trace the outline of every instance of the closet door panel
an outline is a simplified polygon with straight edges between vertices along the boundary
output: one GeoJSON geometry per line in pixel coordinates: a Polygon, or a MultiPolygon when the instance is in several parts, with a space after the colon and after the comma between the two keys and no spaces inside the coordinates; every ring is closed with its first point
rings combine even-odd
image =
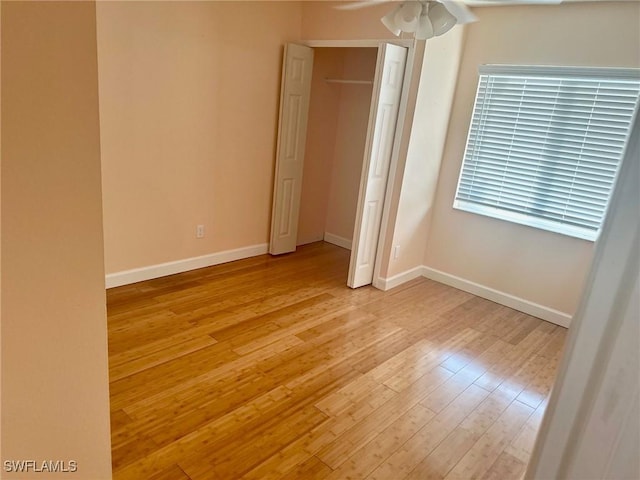
{"type": "Polygon", "coordinates": [[[385,43],[379,50],[378,63],[375,76],[369,128],[355,224],[353,248],[351,254],[348,282],[349,287],[355,288],[372,283],[384,202],[400,104],[408,51],[407,48],[385,43]]]}
{"type": "Polygon", "coordinates": [[[281,254],[295,251],[296,247],[303,167],[313,63],[313,48],[288,43],[285,48],[282,79],[277,149],[269,253],[273,255],[281,254]]]}

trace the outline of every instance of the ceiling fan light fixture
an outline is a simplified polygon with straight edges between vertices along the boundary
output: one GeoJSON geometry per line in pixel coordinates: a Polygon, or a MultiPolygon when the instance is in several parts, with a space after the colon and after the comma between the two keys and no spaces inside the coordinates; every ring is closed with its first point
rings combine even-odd
{"type": "Polygon", "coordinates": [[[380,19],[386,28],[398,37],[402,32],[413,33],[416,39],[423,40],[442,35],[450,30],[457,24],[463,24],[478,20],[474,14],[470,11],[458,0],[404,0],[390,12],[380,19]]]}
{"type": "Polygon", "coordinates": [[[426,14],[421,15],[419,19],[418,26],[415,33],[415,38],[418,40],[426,40],[432,38],[434,35],[434,28],[432,23],[428,14],[424,13],[426,14]]]}
{"type": "Polygon", "coordinates": [[[447,10],[443,4],[439,3],[434,3],[429,10],[428,14],[433,30],[434,35],[438,36],[447,32],[456,25],[457,21],[456,17],[447,10]]]}
{"type": "Polygon", "coordinates": [[[402,30],[397,24],[395,19],[396,15],[402,7],[401,5],[390,12],[381,18],[381,21],[390,32],[396,36],[399,36],[402,30]]]}
{"type": "Polygon", "coordinates": [[[394,18],[395,24],[404,32],[415,32],[418,27],[419,20],[423,6],[419,1],[406,1],[396,10],[394,18]]]}

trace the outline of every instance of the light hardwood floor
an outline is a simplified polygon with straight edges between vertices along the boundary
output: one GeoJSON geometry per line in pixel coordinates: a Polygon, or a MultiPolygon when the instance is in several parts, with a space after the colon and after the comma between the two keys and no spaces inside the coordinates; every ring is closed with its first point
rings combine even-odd
{"type": "Polygon", "coordinates": [[[282,478],[289,479],[517,479],[523,474],[555,374],[567,330],[522,313],[426,279],[418,279],[385,293],[369,287],[353,290],[345,287],[349,252],[324,242],[301,247],[295,254],[274,258],[263,256],[108,290],[112,456],[115,479],[166,480],[193,480],[282,478]]]}

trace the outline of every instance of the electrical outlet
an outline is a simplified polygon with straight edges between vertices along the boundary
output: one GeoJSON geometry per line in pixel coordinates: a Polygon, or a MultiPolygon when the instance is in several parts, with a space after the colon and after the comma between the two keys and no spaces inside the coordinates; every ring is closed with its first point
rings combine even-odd
{"type": "Polygon", "coordinates": [[[399,255],[400,245],[396,245],[394,249],[394,259],[398,259],[399,255]]]}
{"type": "Polygon", "coordinates": [[[197,225],[196,232],[196,238],[204,238],[205,234],[205,226],[203,225],[197,225]]]}

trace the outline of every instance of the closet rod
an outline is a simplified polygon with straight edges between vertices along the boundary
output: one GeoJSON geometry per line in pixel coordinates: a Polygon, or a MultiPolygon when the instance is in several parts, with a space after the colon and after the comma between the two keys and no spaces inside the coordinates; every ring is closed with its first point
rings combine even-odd
{"type": "Polygon", "coordinates": [[[365,84],[372,85],[374,81],[368,80],[357,80],[339,79],[325,78],[326,83],[331,83],[352,84],[365,84]]]}

